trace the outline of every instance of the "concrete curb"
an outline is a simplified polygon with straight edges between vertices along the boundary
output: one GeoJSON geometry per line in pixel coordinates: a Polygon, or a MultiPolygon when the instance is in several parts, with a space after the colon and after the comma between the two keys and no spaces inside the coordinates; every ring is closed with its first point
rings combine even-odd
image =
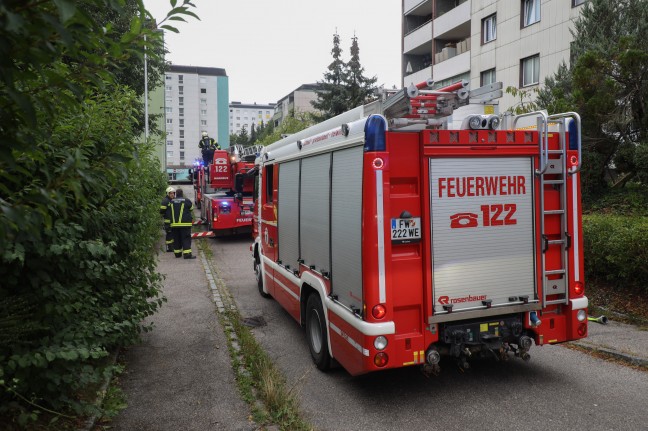
{"type": "Polygon", "coordinates": [[[581,341],[577,341],[575,342],[571,342],[570,344],[577,346],[591,352],[600,353],[609,356],[627,363],[631,365],[648,368],[648,360],[643,358],[638,357],[624,352],[620,352],[613,349],[608,348],[598,345],[581,341]]]}

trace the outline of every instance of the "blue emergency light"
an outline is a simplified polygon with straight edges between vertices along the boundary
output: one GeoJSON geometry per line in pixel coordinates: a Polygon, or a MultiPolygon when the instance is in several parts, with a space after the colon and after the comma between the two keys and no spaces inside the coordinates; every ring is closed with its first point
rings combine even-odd
{"type": "Polygon", "coordinates": [[[364,152],[385,151],[386,149],[385,133],[387,128],[387,120],[381,115],[371,115],[367,120],[364,127],[365,139],[364,152]]]}

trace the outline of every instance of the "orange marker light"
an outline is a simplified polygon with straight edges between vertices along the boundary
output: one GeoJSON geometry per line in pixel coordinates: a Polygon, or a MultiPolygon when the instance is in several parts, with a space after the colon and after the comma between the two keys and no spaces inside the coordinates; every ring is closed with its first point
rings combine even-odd
{"type": "Polygon", "coordinates": [[[383,352],[380,352],[375,355],[374,360],[374,364],[378,367],[383,367],[387,365],[389,359],[387,354],[383,352]]]}
{"type": "Polygon", "coordinates": [[[381,319],[386,315],[386,311],[385,307],[381,304],[378,304],[374,306],[372,310],[372,314],[375,319],[381,319]]]}

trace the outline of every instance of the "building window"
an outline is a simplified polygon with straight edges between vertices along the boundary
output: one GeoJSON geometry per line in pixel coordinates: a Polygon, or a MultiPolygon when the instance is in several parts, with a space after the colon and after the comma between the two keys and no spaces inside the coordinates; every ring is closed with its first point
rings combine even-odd
{"type": "Polygon", "coordinates": [[[179,125],[180,127],[184,127],[184,119],[179,119],[179,125]]]}
{"type": "Polygon", "coordinates": [[[168,118],[166,120],[167,125],[168,124],[172,124],[173,120],[174,119],[168,118]]]}
{"type": "Polygon", "coordinates": [[[572,7],[575,7],[581,5],[585,3],[585,0],[572,0],[572,7]]]}
{"type": "Polygon", "coordinates": [[[482,20],[482,44],[487,43],[496,39],[496,14],[494,14],[482,20]]]}
{"type": "Polygon", "coordinates": [[[165,107],[165,112],[168,114],[172,113],[172,107],[165,107]]]}
{"type": "Polygon", "coordinates": [[[184,116],[184,108],[179,108],[179,116],[184,116]]]}
{"type": "Polygon", "coordinates": [[[184,97],[179,97],[178,100],[178,104],[181,106],[185,105],[184,104],[184,97]]]}
{"type": "Polygon", "coordinates": [[[522,0],[522,27],[526,27],[540,21],[541,16],[540,11],[540,0],[522,0]]]}
{"type": "Polygon", "coordinates": [[[173,146],[173,140],[168,140],[166,141],[167,145],[168,146],[173,146]]]}
{"type": "Polygon", "coordinates": [[[207,101],[207,99],[203,98],[202,99],[201,97],[200,102],[202,105],[206,105],[207,101]]]}
{"type": "Polygon", "coordinates": [[[201,115],[207,115],[207,111],[206,109],[202,110],[204,109],[201,109],[201,115]]]}
{"type": "Polygon", "coordinates": [[[207,88],[201,88],[200,92],[203,93],[203,94],[207,92],[206,89],[207,88]]]}
{"type": "Polygon", "coordinates": [[[171,136],[173,135],[173,131],[172,130],[168,130],[170,131],[167,131],[167,136],[171,136]]]}
{"type": "Polygon", "coordinates": [[[521,69],[521,87],[524,87],[539,84],[539,54],[533,56],[522,59],[520,67],[521,69]]]}
{"type": "Polygon", "coordinates": [[[496,82],[496,72],[495,68],[484,71],[482,72],[481,73],[481,86],[491,84],[496,82]]]}
{"type": "Polygon", "coordinates": [[[166,85],[165,88],[166,91],[172,91],[172,86],[170,85],[166,85]]]}
{"type": "Polygon", "coordinates": [[[180,151],[180,161],[184,161],[185,157],[185,153],[184,151],[180,151]]]}
{"type": "Polygon", "coordinates": [[[182,140],[184,137],[184,130],[179,130],[179,136],[182,140]]]}
{"type": "Polygon", "coordinates": [[[178,86],[178,93],[182,95],[183,93],[183,86],[178,86]]]}
{"type": "Polygon", "coordinates": [[[183,75],[178,75],[178,81],[179,83],[183,83],[183,75]]]}
{"type": "Polygon", "coordinates": [[[207,126],[207,120],[201,120],[201,126],[207,126]]]}
{"type": "Polygon", "coordinates": [[[167,158],[172,158],[173,156],[173,151],[167,151],[167,158]]]}
{"type": "Polygon", "coordinates": [[[165,79],[168,80],[172,80],[172,76],[170,75],[165,75],[165,79]]]}
{"type": "Polygon", "coordinates": [[[185,142],[184,140],[180,140],[179,143],[180,149],[184,149],[185,142]]]}

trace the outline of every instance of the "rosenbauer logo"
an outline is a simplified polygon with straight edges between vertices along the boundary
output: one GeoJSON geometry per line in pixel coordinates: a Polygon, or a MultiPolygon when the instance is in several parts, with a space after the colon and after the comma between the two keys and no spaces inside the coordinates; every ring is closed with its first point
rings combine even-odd
{"type": "Polygon", "coordinates": [[[485,295],[479,295],[477,296],[469,295],[462,297],[455,298],[451,298],[448,296],[442,296],[438,298],[438,302],[443,305],[478,301],[483,301],[488,297],[485,295]]]}

